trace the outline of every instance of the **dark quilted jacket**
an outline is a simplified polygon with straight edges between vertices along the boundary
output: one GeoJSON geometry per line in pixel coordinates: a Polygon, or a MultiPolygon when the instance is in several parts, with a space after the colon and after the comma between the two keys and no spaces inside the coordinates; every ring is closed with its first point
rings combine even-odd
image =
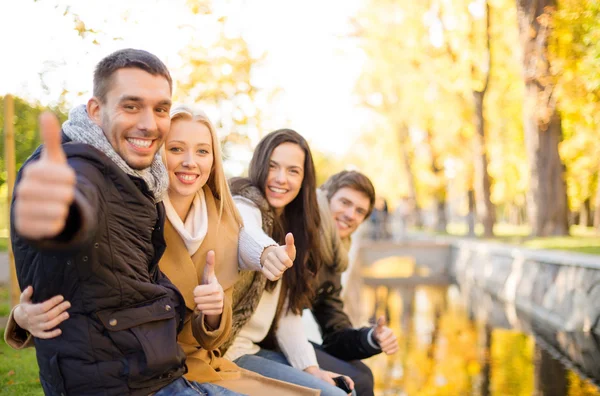
{"type": "MultiPolygon", "coordinates": [[[[77,173],[77,189],[75,202],[71,208],[65,231],[53,240],[32,242],[20,237],[11,226],[11,234],[20,288],[33,285],[35,303],[60,294],[71,303],[70,318],[61,324],[62,335],[53,339],[35,339],[40,376],[49,387],[46,393],[82,395],[149,395],[185,373],[184,354],[175,341],[185,307],[180,293],[158,269],[158,262],[165,248],[163,235],[164,211],[162,204],[156,205],[146,185],[141,179],[128,176],[102,153],[88,145],[71,143],[63,134],[63,146],[69,163],[77,173]]],[[[31,158],[39,158],[39,148],[31,158]]]]}

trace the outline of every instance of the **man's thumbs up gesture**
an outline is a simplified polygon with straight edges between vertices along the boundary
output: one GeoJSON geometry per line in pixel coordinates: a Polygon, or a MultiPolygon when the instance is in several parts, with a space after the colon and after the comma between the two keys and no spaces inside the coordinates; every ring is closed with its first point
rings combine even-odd
{"type": "Polygon", "coordinates": [[[193,292],[197,310],[204,313],[207,324],[214,329],[218,328],[220,323],[220,317],[223,311],[224,301],[224,294],[222,286],[219,283],[215,274],[215,255],[214,251],[209,251],[207,257],[202,279],[202,284],[195,287],[193,292]]]}
{"type": "Polygon", "coordinates": [[[293,266],[293,262],[296,257],[296,250],[294,242],[294,238],[292,233],[287,233],[285,240],[286,244],[279,246],[272,246],[265,248],[261,256],[262,273],[270,280],[273,281],[280,279],[284,272],[293,266]]]}
{"type": "Polygon", "coordinates": [[[22,177],[16,189],[15,210],[15,226],[18,233],[27,238],[36,240],[55,237],[63,231],[74,196],[76,180],[75,172],[68,164],[61,143],[61,131],[59,121],[54,114],[45,111],[39,118],[41,137],[43,145],[40,159],[27,165],[22,172],[22,177]]]}
{"type": "Polygon", "coordinates": [[[397,339],[395,335],[391,329],[387,326],[385,317],[381,316],[378,320],[373,332],[373,336],[375,340],[379,345],[383,352],[389,355],[396,353],[399,349],[397,339]]]}

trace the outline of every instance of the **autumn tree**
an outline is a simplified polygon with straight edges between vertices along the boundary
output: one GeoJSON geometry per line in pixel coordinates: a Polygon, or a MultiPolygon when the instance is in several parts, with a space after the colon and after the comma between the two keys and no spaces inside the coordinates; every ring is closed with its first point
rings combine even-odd
{"type": "Polygon", "coordinates": [[[176,98],[189,102],[200,104],[209,110],[216,125],[227,133],[234,132],[257,138],[262,135],[260,102],[266,99],[253,82],[253,72],[261,58],[253,56],[246,41],[241,34],[233,28],[227,15],[227,10],[220,8],[210,0],[187,0],[187,5],[195,17],[193,26],[186,26],[190,31],[190,41],[180,52],[183,67],[175,72],[177,83],[176,98]],[[212,34],[201,34],[198,27],[204,28],[210,26],[212,34]]]}
{"type": "Polygon", "coordinates": [[[568,234],[568,206],[564,173],[565,169],[559,153],[559,145],[563,138],[561,120],[556,104],[555,81],[551,74],[548,53],[548,39],[551,33],[551,12],[556,4],[555,0],[517,0],[519,29],[522,49],[523,75],[525,84],[524,129],[530,169],[530,180],[527,201],[529,219],[533,235],[539,236],[568,234]]]}
{"type": "Polygon", "coordinates": [[[584,0],[560,0],[552,19],[552,32],[548,43],[552,74],[556,76],[556,95],[562,120],[564,140],[560,147],[560,153],[567,167],[566,179],[569,202],[572,208],[579,211],[580,225],[592,225],[592,210],[594,210],[594,226],[600,229],[600,186],[597,175],[600,171],[600,142],[597,137],[600,126],[600,69],[597,64],[600,54],[600,3],[596,1],[584,0]]]}

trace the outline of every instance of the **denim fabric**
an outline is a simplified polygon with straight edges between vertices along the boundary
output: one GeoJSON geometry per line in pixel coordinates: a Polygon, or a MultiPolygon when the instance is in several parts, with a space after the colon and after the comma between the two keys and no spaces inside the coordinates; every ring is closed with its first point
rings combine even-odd
{"type": "Polygon", "coordinates": [[[219,386],[209,383],[205,383],[191,382],[182,377],[164,387],[154,394],[154,396],[200,396],[237,396],[242,394],[234,392],[219,386]]]}

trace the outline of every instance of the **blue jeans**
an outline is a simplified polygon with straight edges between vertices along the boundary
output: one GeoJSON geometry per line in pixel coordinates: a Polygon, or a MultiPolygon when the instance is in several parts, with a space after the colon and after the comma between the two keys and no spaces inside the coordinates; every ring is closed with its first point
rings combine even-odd
{"type": "Polygon", "coordinates": [[[179,378],[155,393],[154,396],[200,396],[198,395],[207,396],[237,396],[242,394],[234,392],[214,384],[206,383],[200,383],[192,381],[189,381],[183,377],[179,378]]]}
{"type": "Polygon", "coordinates": [[[345,392],[339,388],[309,374],[303,371],[291,367],[284,355],[270,350],[261,349],[256,355],[245,355],[235,360],[235,363],[242,368],[252,371],[267,377],[303,386],[321,391],[321,396],[348,396],[345,392]]]}

